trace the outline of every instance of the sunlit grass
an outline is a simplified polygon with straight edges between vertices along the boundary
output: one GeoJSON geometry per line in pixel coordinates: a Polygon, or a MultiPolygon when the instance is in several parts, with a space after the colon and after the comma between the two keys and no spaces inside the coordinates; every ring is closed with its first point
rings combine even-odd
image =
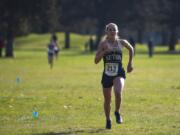
{"type": "MultiPolygon", "coordinates": [[[[52,71],[47,63],[47,55],[43,45],[50,40],[48,34],[36,39],[38,35],[31,35],[28,37],[16,39],[15,59],[0,59],[0,134],[4,135],[25,134],[55,135],[62,134],[109,134],[113,135],[117,134],[128,135],[176,135],[180,134],[180,100],[179,96],[180,92],[180,55],[155,54],[153,58],[148,57],[145,46],[137,46],[137,53],[134,59],[134,72],[127,75],[125,86],[123,93],[122,114],[125,122],[121,125],[117,125],[113,116],[114,106],[114,97],[112,97],[112,117],[113,121],[112,130],[108,131],[104,129],[105,123],[105,119],[103,109],[103,99],[100,81],[103,67],[103,63],[96,65],[93,62],[95,53],[84,53],[83,48],[66,50],[62,49],[59,57],[56,61],[52,71]],[[32,114],[36,109],[39,114],[38,118],[34,118],[32,114]],[[40,51],[34,51],[39,47],[40,51]],[[20,80],[16,81],[18,77],[20,80]]],[[[78,34],[71,40],[77,42],[77,46],[81,46],[86,40],[78,34]]],[[[123,60],[124,67],[126,67],[128,56],[126,51],[123,60]]],[[[60,43],[63,38],[60,33],[60,43]]],[[[158,51],[163,48],[157,47],[158,51]]]]}

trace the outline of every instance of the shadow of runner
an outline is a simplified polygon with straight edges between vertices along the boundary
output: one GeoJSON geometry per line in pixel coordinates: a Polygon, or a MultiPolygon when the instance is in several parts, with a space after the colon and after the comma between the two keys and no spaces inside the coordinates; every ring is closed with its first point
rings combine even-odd
{"type": "Polygon", "coordinates": [[[69,129],[66,131],[55,132],[57,133],[54,132],[44,133],[32,134],[35,135],[68,135],[82,133],[87,133],[94,134],[102,132],[106,130],[107,129],[101,128],[93,128],[89,129],[69,129]]]}
{"type": "MultiPolygon", "coordinates": [[[[154,55],[179,55],[180,54],[180,50],[176,50],[178,51],[154,51],[154,55]]],[[[137,51],[136,53],[137,55],[140,54],[148,55],[148,52],[146,51],[137,51]]]]}

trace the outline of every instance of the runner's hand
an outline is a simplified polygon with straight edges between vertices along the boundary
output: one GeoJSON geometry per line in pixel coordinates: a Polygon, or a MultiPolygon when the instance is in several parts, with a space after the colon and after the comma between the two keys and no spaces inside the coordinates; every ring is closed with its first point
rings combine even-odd
{"type": "Polygon", "coordinates": [[[127,68],[127,72],[129,73],[133,71],[132,63],[128,63],[127,68]]]}

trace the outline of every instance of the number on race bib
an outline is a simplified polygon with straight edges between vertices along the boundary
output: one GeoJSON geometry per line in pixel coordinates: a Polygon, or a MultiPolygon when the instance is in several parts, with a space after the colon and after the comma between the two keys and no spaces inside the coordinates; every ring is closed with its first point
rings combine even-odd
{"type": "Polygon", "coordinates": [[[113,76],[117,75],[118,71],[118,64],[116,63],[106,63],[105,66],[105,74],[109,76],[113,76]]]}

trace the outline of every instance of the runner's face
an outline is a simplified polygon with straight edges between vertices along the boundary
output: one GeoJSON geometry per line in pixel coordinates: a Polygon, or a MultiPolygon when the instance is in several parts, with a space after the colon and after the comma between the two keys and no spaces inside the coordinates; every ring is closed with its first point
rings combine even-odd
{"type": "Polygon", "coordinates": [[[107,29],[107,36],[113,38],[111,37],[115,37],[117,33],[117,30],[115,26],[114,25],[110,25],[107,29]]]}

